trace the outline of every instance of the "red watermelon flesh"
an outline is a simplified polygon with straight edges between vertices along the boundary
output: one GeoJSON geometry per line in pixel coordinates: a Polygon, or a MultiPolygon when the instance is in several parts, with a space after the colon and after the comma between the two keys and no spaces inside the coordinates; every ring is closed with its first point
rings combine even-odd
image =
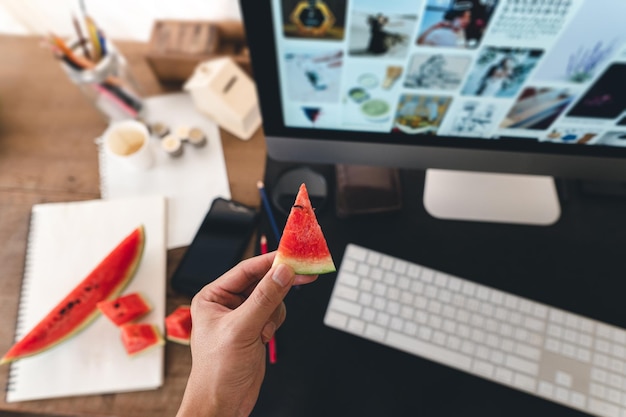
{"type": "Polygon", "coordinates": [[[165,318],[166,336],[168,340],[178,343],[189,345],[190,341],[192,325],[192,320],[190,310],[190,306],[184,305],[177,308],[177,309],[165,318]]]}
{"type": "Polygon", "coordinates": [[[147,323],[127,323],[121,326],[120,325],[122,342],[126,351],[130,355],[135,355],[154,347],[163,345],[164,341],[156,325],[147,323]]]}
{"type": "Polygon", "coordinates": [[[98,309],[109,319],[116,325],[118,326],[137,319],[148,313],[152,309],[146,301],[139,293],[131,293],[111,300],[102,301],[97,304],[98,309]]]}
{"type": "Polygon", "coordinates": [[[304,182],[300,187],[293,206],[287,219],[274,261],[274,265],[282,263],[292,266],[297,274],[308,275],[324,274],[336,271],[328,246],[311,204],[304,182]]]}
{"type": "Polygon", "coordinates": [[[84,328],[96,318],[98,313],[97,303],[117,296],[134,276],[142,256],[145,240],[145,232],[142,225],[131,233],[120,243],[60,302],[31,330],[20,340],[12,346],[8,352],[0,359],[0,364],[6,363],[42,352],[69,338],[84,328]]]}

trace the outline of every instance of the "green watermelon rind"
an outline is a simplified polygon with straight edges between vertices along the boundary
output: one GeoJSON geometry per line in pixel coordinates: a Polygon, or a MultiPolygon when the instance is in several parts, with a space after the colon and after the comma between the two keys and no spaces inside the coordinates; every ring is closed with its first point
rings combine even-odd
{"type": "Polygon", "coordinates": [[[300,259],[284,256],[277,252],[272,265],[285,264],[291,266],[296,274],[301,275],[318,275],[335,272],[336,268],[332,259],[330,256],[315,261],[300,259]]]}
{"type": "MultiPolygon", "coordinates": [[[[92,312],[76,324],[76,328],[69,332],[64,336],[36,350],[25,353],[11,353],[18,345],[24,339],[39,326],[44,322],[47,316],[38,323],[25,335],[16,343],[12,347],[0,360],[0,365],[13,362],[17,360],[35,355],[52,348],[71,338],[82,331],[98,317],[100,313],[95,303],[92,312]]],[[[145,229],[142,224],[129,235],[129,236],[137,230],[139,230],[140,236],[140,243],[135,257],[124,278],[111,292],[108,296],[99,301],[109,300],[118,296],[133,278],[139,266],[145,247],[145,229]]],[[[114,248],[88,275],[89,277],[101,264],[115,249],[114,248]]],[[[83,282],[83,279],[68,295],[77,290],[83,282]]],[[[58,304],[53,309],[57,309],[58,304]]]]}
{"type": "Polygon", "coordinates": [[[179,338],[171,335],[167,335],[166,337],[168,341],[184,345],[190,345],[190,339],[183,338],[179,338]]]}

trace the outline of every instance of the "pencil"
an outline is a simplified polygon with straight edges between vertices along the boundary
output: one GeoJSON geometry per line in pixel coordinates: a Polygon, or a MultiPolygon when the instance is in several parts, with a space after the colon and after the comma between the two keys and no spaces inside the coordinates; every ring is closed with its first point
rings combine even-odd
{"type": "Polygon", "coordinates": [[[264,184],[261,180],[257,182],[257,187],[259,190],[265,210],[267,214],[268,219],[275,235],[277,242],[279,242],[281,237],[281,233],[280,233],[273,215],[270,202],[265,191],[264,184]]]}
{"type": "Polygon", "coordinates": [[[98,29],[93,19],[89,16],[85,16],[85,22],[87,29],[87,33],[92,45],[92,50],[93,60],[97,63],[101,59],[102,55],[102,51],[100,41],[98,35],[98,29]]]}
{"type": "Polygon", "coordinates": [[[77,18],[73,14],[72,18],[73,24],[76,31],[78,37],[79,43],[83,51],[84,56],[88,59],[92,59],[88,48],[87,47],[87,42],[84,36],[80,25],[77,18]]]}
{"type": "MultiPolygon", "coordinates": [[[[276,339],[273,335],[269,342],[269,359],[271,364],[275,364],[277,362],[277,358],[276,339]]],[[[268,253],[267,238],[263,233],[260,238],[260,249],[262,255],[268,253]]]]}
{"type": "Polygon", "coordinates": [[[78,55],[74,54],[71,48],[59,37],[53,34],[50,34],[50,40],[53,45],[60,50],[62,54],[77,65],[85,69],[90,69],[96,66],[95,64],[86,58],[78,55]]]}

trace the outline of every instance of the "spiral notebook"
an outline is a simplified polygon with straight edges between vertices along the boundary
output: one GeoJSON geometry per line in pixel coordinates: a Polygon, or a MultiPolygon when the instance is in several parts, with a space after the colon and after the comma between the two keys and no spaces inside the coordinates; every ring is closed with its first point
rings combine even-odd
{"type": "MultiPolygon", "coordinates": [[[[161,195],[125,199],[39,204],[32,208],[24,273],[17,320],[15,340],[19,339],[36,324],[100,262],[110,251],[139,225],[144,224],[146,240],[141,262],[135,275],[122,294],[140,291],[152,306],[151,312],[139,321],[156,324],[162,332],[165,313],[166,276],[166,201],[161,195]]],[[[42,353],[13,362],[10,366],[6,397],[7,402],[152,389],[161,386],[163,381],[163,347],[152,349],[134,357],[129,357],[122,346],[119,329],[101,314],[88,326],[73,337],[42,353]]]]}

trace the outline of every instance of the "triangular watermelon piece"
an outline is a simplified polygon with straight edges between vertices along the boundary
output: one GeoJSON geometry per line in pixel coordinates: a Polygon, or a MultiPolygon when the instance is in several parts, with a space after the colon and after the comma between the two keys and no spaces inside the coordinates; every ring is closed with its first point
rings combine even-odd
{"type": "Polygon", "coordinates": [[[164,340],[159,330],[156,325],[147,323],[127,323],[120,326],[122,343],[128,355],[133,356],[145,351],[151,348],[164,345],[164,340]]]}
{"type": "Polygon", "coordinates": [[[292,207],[282,234],[274,261],[274,265],[282,263],[292,266],[296,273],[302,275],[317,275],[337,271],[335,266],[326,241],[311,204],[304,182],[300,187],[294,203],[292,207]]]}
{"type": "Polygon", "coordinates": [[[166,338],[171,341],[182,344],[188,345],[190,344],[190,340],[192,325],[192,319],[189,305],[181,305],[169,315],[165,318],[166,338]]]}
{"type": "Polygon", "coordinates": [[[147,314],[151,309],[150,305],[141,294],[137,292],[133,292],[114,299],[101,301],[97,303],[98,309],[110,320],[117,326],[133,321],[147,314]]]}

